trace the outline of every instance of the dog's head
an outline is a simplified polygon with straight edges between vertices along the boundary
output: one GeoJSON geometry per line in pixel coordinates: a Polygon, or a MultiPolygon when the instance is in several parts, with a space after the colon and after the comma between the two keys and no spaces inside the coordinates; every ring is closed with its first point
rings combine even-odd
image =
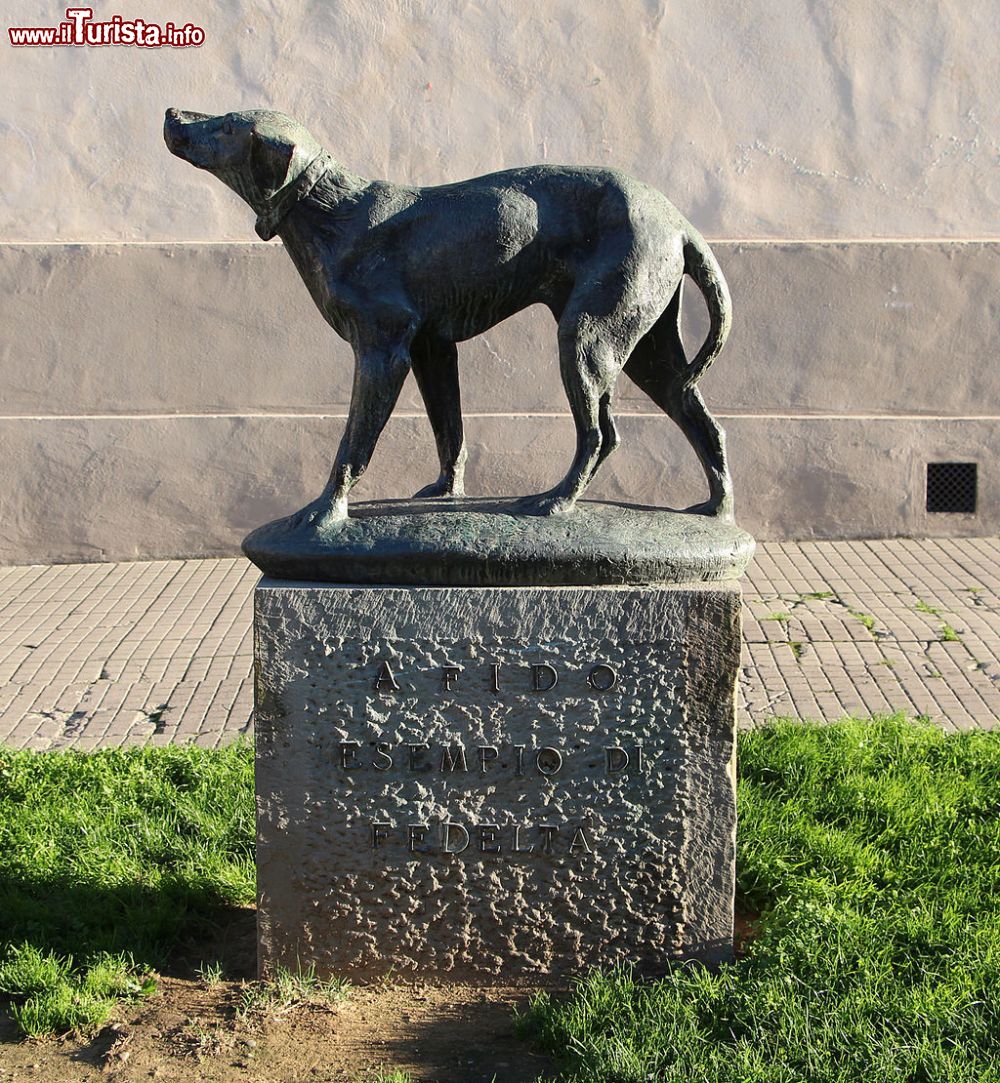
{"type": "Polygon", "coordinates": [[[217,116],[171,108],[165,112],[164,138],[169,151],[196,167],[210,171],[236,192],[261,216],[273,213],[272,201],[275,195],[293,183],[322,154],[322,148],[302,125],[282,113],[262,110],[235,112],[217,116]]]}

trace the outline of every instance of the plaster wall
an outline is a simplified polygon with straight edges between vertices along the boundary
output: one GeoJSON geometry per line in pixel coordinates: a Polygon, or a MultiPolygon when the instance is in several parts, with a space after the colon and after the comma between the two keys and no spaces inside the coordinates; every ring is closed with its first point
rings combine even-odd
{"type": "MultiPolygon", "coordinates": [[[[493,2],[190,3],[149,1],[120,14],[205,28],[201,48],[16,48],[2,41],[0,133],[6,180],[0,191],[0,449],[0,560],[6,562],[157,557],[234,551],[244,530],[303,502],[321,486],[343,424],[350,384],[350,352],[323,324],[280,246],[253,241],[252,213],[220,183],[168,155],[160,137],[163,108],[278,108],[306,120],[333,154],[362,174],[426,185],[533,161],[616,165],[662,188],[711,240],[730,279],[737,315],[730,345],[701,387],[730,434],[741,522],[761,538],[986,533],[1000,529],[995,492],[998,396],[995,349],[1000,149],[993,41],[1000,30],[1000,0],[899,6],[778,0],[736,6],[713,0],[698,5],[493,2]],[[980,509],[976,516],[929,516],[922,510],[924,464],[942,456],[980,463],[980,509]]],[[[550,316],[532,310],[462,348],[463,392],[474,453],[469,486],[478,492],[527,492],[551,483],[568,463],[570,426],[556,368],[550,316]]],[[[636,390],[622,380],[617,403],[626,439],[593,494],[684,505],[704,495],[692,451],[636,390]]],[[[358,496],[407,495],[433,473],[430,434],[411,383],[358,496]]],[[[62,6],[12,0],[4,10],[5,27],[56,25],[62,6]]],[[[685,302],[692,344],[704,323],[691,289],[685,302]]]]}
{"type": "MultiPolygon", "coordinates": [[[[188,0],[130,0],[125,16],[203,26],[207,40],[200,48],[13,48],[5,41],[1,78],[6,178],[0,211],[0,239],[17,241],[242,240],[254,237],[246,211],[223,187],[165,154],[159,130],[166,105],[214,112],[257,107],[278,108],[307,122],[331,153],[362,174],[427,185],[534,161],[616,165],[664,189],[709,238],[995,237],[1000,185],[995,48],[1000,22],[997,0],[950,0],[910,4],[784,0],[602,3],[592,0],[357,0],[264,0],[206,5],[188,0]]],[[[3,9],[6,26],[52,26],[64,17],[61,0],[8,0],[3,9]]],[[[122,6],[94,3],[95,18],[108,18],[122,6]]]]}

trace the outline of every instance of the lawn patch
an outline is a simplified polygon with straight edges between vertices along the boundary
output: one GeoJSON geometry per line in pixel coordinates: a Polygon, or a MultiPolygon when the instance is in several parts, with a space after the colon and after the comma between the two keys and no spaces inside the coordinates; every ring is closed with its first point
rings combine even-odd
{"type": "MultiPolygon", "coordinates": [[[[744,959],[713,974],[697,966],[677,966],[658,982],[635,982],[628,973],[588,975],[568,997],[537,997],[520,1028],[567,1061],[567,1081],[611,1083],[714,1081],[721,1083],[844,1083],[888,1079],[942,1083],[997,1081],[1000,1045],[1000,732],[953,735],[899,718],[819,727],[790,722],[740,735],[739,893],[741,909],[760,914],[744,959]]],[[[148,994],[151,974],[230,909],[253,902],[253,750],[242,744],[216,752],[177,747],[80,755],[0,751],[0,988],[9,992],[18,1024],[29,1033],[96,1027],[118,999],[148,994]]],[[[320,983],[309,970],[245,990],[243,1013],[273,1014],[295,1000],[333,1001],[344,992],[339,983],[320,983]]],[[[191,1049],[206,1057],[230,1032],[191,1024],[191,1049]]],[[[223,974],[213,956],[193,955],[203,982],[217,982],[223,974]]]]}
{"type": "Polygon", "coordinates": [[[185,940],[206,935],[225,910],[252,904],[254,896],[253,750],[243,742],[218,752],[184,747],[52,753],[22,752],[0,748],[0,989],[11,999],[14,1018],[31,1035],[100,1025],[118,999],[147,995],[155,987],[151,976],[185,940]]]}
{"type": "Polygon", "coordinates": [[[566,999],[541,994],[521,1021],[521,1029],[567,1062],[567,1080],[609,1083],[710,1080],[716,1083],[842,1083],[873,1080],[996,1081],[1000,1059],[1000,734],[979,732],[947,737],[938,729],[896,718],[819,727],[796,722],[767,726],[740,736],[738,888],[742,907],[762,914],[745,958],[712,974],[699,966],[676,966],[660,982],[637,982],[627,973],[588,975],[566,999]]]}

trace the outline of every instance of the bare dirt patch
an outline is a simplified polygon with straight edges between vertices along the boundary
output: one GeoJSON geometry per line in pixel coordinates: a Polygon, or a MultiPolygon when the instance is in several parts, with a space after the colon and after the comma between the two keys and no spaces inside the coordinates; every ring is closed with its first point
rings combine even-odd
{"type": "Polygon", "coordinates": [[[530,988],[481,988],[458,985],[430,985],[411,980],[356,986],[335,1003],[300,1003],[289,1007],[273,1004],[244,1013],[244,993],[256,970],[255,912],[251,907],[220,911],[212,935],[187,942],[158,977],[156,993],[146,1001],[122,1005],[98,1035],[73,1035],[45,1040],[25,1040],[11,1020],[7,1006],[0,997],[0,1083],[138,1083],[156,1079],[168,1083],[325,1083],[368,1083],[379,1071],[404,1070],[420,1083],[527,1083],[542,1074],[555,1075],[554,1065],[513,1034],[514,1010],[527,1005],[530,988]],[[212,984],[197,975],[208,961],[225,978],[212,984]]]}
{"type": "MultiPolygon", "coordinates": [[[[251,908],[235,908],[221,915],[212,937],[187,943],[158,981],[156,993],[146,1001],[123,1006],[98,1034],[45,1040],[24,1040],[0,1002],[0,1083],[142,1083],[154,1079],[168,1083],[369,1083],[381,1071],[404,1070],[418,1083],[532,1083],[540,1077],[558,1079],[557,1066],[514,1035],[514,1011],[526,1007],[531,989],[435,985],[403,980],[354,987],[337,1003],[300,1003],[286,1008],[275,1004],[244,1013],[244,994],[256,966],[255,914],[251,908]],[[226,979],[211,984],[195,975],[204,960],[212,960],[226,979]]],[[[737,952],[742,955],[756,931],[757,914],[737,913],[737,952]]]]}
{"type": "Polygon", "coordinates": [[[172,1083],[234,1083],[238,1081],[364,1083],[382,1070],[401,1069],[428,1083],[528,1083],[544,1073],[555,1076],[553,1063],[535,1053],[513,1034],[513,1012],[530,995],[524,990],[394,983],[355,988],[335,1005],[304,1004],[240,1017],[241,982],[225,981],[212,986],[198,980],[164,977],[152,999],[125,1008],[96,1037],[22,1041],[8,1021],[0,1028],[0,1083],[63,1083],[165,1081],[172,1083]]]}

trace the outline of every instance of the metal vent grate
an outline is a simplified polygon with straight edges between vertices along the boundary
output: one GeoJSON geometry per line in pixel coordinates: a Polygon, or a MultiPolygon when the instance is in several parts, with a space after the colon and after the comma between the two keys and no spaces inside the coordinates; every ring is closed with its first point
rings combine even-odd
{"type": "Polygon", "coordinates": [[[977,506],[977,463],[941,462],[943,463],[927,463],[926,508],[928,512],[945,513],[975,513],[977,506]]]}

